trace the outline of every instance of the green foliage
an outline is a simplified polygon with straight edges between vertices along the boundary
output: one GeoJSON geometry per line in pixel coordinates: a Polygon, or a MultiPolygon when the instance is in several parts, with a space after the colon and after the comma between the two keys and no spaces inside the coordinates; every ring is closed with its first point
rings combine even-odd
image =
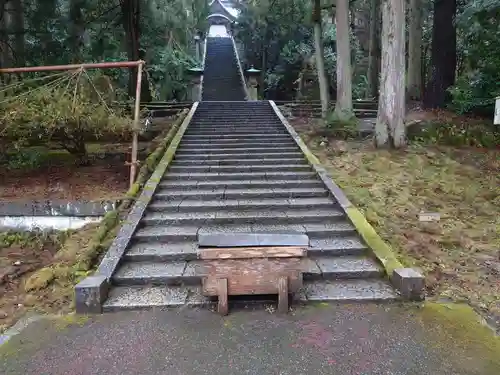
{"type": "MultiPolygon", "coordinates": [[[[245,47],[245,58],[247,65],[253,65],[266,71],[265,80],[267,98],[293,99],[297,88],[297,80],[301,71],[312,69],[308,78],[314,81],[309,83],[317,86],[317,80],[315,70],[313,33],[311,20],[312,6],[312,1],[284,0],[276,0],[242,4],[238,27],[237,38],[245,47]],[[266,66],[261,66],[265,60],[266,66]]],[[[330,91],[335,92],[336,88],[336,29],[334,24],[325,21],[332,18],[331,10],[325,10],[322,15],[323,19],[323,38],[325,67],[330,86],[330,91]]],[[[352,31],[350,36],[351,44],[353,65],[356,66],[364,57],[358,40],[352,31]]],[[[354,76],[353,92],[355,97],[363,96],[367,80],[354,76]]]]}
{"type": "MultiPolygon", "coordinates": [[[[24,2],[25,50],[21,61],[17,55],[14,65],[57,65],[78,62],[111,62],[128,60],[126,31],[123,27],[127,17],[122,12],[122,1],[110,0],[69,1],[55,0],[24,2]],[[75,30],[80,33],[81,38],[75,37],[75,30]],[[75,20],[79,21],[82,25],[75,25],[75,20]],[[81,17],[76,15],[80,9],[81,17]]],[[[205,0],[172,1],[168,0],[138,0],[139,8],[140,46],[145,52],[146,69],[151,89],[157,99],[165,100],[174,99],[183,100],[186,89],[184,71],[192,66],[193,44],[193,37],[195,32],[206,28],[207,9],[205,0]]],[[[113,69],[105,71],[120,88],[127,89],[129,69],[113,69]]],[[[6,31],[15,50],[14,37],[17,32],[15,24],[10,26],[14,28],[6,31]]]]}
{"type": "Polygon", "coordinates": [[[16,152],[10,155],[5,153],[0,156],[0,164],[4,164],[8,170],[9,169],[16,170],[25,169],[29,170],[39,168],[43,163],[46,158],[47,154],[42,152],[38,149],[24,148],[16,150],[16,152]]]}
{"type": "Polygon", "coordinates": [[[62,243],[66,238],[70,232],[48,232],[36,231],[28,232],[8,231],[6,232],[0,232],[0,249],[4,248],[8,248],[15,245],[21,247],[21,248],[30,246],[28,247],[42,248],[47,242],[58,243],[62,243]]]}
{"type": "Polygon", "coordinates": [[[329,112],[324,121],[325,122],[325,126],[329,131],[329,135],[333,137],[345,139],[356,137],[359,133],[358,127],[359,123],[358,119],[353,114],[342,116],[340,116],[334,111],[329,112]]]}
{"type": "Polygon", "coordinates": [[[104,134],[117,134],[130,133],[132,129],[132,122],[122,106],[113,106],[114,91],[108,92],[99,92],[93,80],[87,79],[83,72],[68,74],[51,81],[47,84],[32,89],[27,85],[21,85],[13,87],[8,98],[0,102],[0,137],[11,141],[16,149],[34,142],[43,143],[56,142],[70,152],[81,157],[86,156],[85,145],[85,134],[91,134],[98,137],[104,134]]]}
{"type": "Polygon", "coordinates": [[[461,13],[457,18],[457,25],[459,33],[459,42],[463,60],[462,67],[455,86],[450,90],[453,98],[453,108],[460,113],[468,113],[472,112],[484,115],[492,116],[495,97],[500,95],[500,46],[498,42],[500,38],[500,0],[472,0],[467,2],[461,13]]]}
{"type": "Polygon", "coordinates": [[[413,129],[411,126],[408,132],[408,136],[409,140],[418,143],[429,145],[441,145],[461,147],[462,146],[470,146],[482,148],[494,148],[500,146],[500,133],[494,129],[492,125],[480,124],[471,124],[443,123],[433,122],[415,125],[413,129]]]}

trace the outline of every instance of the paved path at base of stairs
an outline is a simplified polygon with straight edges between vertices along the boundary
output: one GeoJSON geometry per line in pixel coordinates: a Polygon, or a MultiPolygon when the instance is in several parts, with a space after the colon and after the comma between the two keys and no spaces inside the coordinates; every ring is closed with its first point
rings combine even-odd
{"type": "Polygon", "coordinates": [[[285,317],[262,309],[231,312],[229,316],[223,318],[209,311],[186,308],[173,311],[159,311],[125,312],[91,317],[79,325],[62,326],[55,321],[44,320],[35,322],[6,345],[0,347],[0,373],[11,375],[21,374],[52,375],[221,375],[299,375],[303,374],[354,375],[380,374],[423,375],[470,374],[487,375],[495,373],[476,351],[459,345],[456,340],[441,333],[439,327],[426,325],[418,317],[417,309],[411,306],[364,304],[320,305],[299,308],[285,317]]]}

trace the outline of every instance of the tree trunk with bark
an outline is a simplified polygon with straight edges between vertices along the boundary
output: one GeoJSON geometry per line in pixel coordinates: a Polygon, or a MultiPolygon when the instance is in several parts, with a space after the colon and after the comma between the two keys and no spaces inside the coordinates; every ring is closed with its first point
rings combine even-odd
{"type": "Polygon", "coordinates": [[[370,0],[370,34],[367,79],[368,77],[367,97],[376,98],[378,97],[379,83],[380,59],[380,0],[370,0]]]}
{"type": "Polygon", "coordinates": [[[422,4],[422,0],[410,0],[409,19],[409,45],[408,64],[407,97],[412,100],[421,100],[422,94],[422,4]]]}
{"type": "Polygon", "coordinates": [[[337,65],[336,69],[337,79],[337,96],[335,112],[337,116],[340,120],[347,120],[353,117],[352,92],[352,80],[351,57],[349,31],[349,5],[348,0],[337,0],[335,16],[336,27],[337,65]]]}
{"type": "Polygon", "coordinates": [[[456,13],[456,0],[434,0],[434,11],[431,58],[431,72],[424,96],[424,108],[444,108],[449,97],[448,89],[455,83],[456,65],[457,61],[456,42],[456,28],[454,24],[454,20],[456,13]]]}
{"type": "Polygon", "coordinates": [[[83,8],[85,4],[85,0],[71,0],[69,4],[70,33],[69,39],[69,43],[72,54],[72,63],[84,63],[84,58],[82,52],[84,46],[85,28],[85,22],[83,14],[83,8]]]}
{"type": "Polygon", "coordinates": [[[321,4],[321,0],[314,0],[313,18],[314,32],[315,59],[319,85],[322,110],[322,118],[326,118],[329,110],[329,95],[328,82],[326,76],[324,60],[324,56],[322,32],[321,4]]]}
{"type": "Polygon", "coordinates": [[[22,0],[11,0],[13,8],[13,18],[14,46],[16,66],[26,66],[25,55],[25,33],[24,26],[25,28],[24,15],[24,6],[22,0]]]}
{"type": "MultiPolygon", "coordinates": [[[[123,25],[125,33],[126,45],[127,53],[129,61],[136,61],[141,59],[140,42],[140,4],[139,0],[122,0],[121,5],[123,21],[123,25]]],[[[142,77],[141,94],[141,101],[148,102],[152,100],[147,74],[143,73],[142,77]]],[[[130,68],[129,73],[129,77],[128,92],[130,97],[135,97],[137,78],[137,68],[130,68]]]]}
{"type": "Polygon", "coordinates": [[[377,119],[375,129],[375,143],[377,147],[400,148],[406,144],[406,136],[404,120],[405,114],[405,1],[397,0],[384,0],[382,7],[382,53],[380,91],[377,119]]]}
{"type": "Polygon", "coordinates": [[[14,60],[14,49],[10,39],[13,29],[13,15],[14,11],[12,2],[7,1],[3,0],[5,1],[0,1],[0,45],[0,67],[12,67],[14,60]]]}

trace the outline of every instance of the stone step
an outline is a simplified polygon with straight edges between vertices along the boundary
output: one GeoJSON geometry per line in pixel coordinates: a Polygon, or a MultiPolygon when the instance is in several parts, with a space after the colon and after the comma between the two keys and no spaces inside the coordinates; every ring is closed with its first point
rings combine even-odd
{"type": "MultiPolygon", "coordinates": [[[[264,137],[270,136],[274,134],[278,134],[282,135],[285,134],[289,134],[284,127],[281,131],[270,129],[257,131],[252,128],[242,129],[234,130],[230,135],[234,136],[235,135],[239,136],[245,134],[256,135],[264,137]]],[[[220,130],[202,130],[192,131],[188,129],[186,134],[191,136],[195,136],[199,137],[200,136],[221,137],[228,134],[228,133],[223,130],[219,131],[220,130]]]]}
{"type": "MultiPolygon", "coordinates": [[[[195,261],[153,262],[127,262],[122,264],[112,278],[113,285],[199,285],[206,274],[203,266],[206,262],[200,259],[195,261]]],[[[326,280],[349,279],[376,278],[384,276],[384,269],[374,260],[367,257],[357,257],[346,256],[342,257],[328,257],[312,259],[304,258],[302,262],[304,280],[326,280]]]]}
{"type": "Polygon", "coordinates": [[[253,144],[270,143],[274,144],[280,142],[284,142],[293,141],[290,137],[285,135],[281,135],[280,137],[275,137],[273,138],[269,137],[255,138],[251,138],[245,139],[241,137],[213,139],[209,139],[205,138],[200,139],[184,138],[182,141],[183,144],[196,145],[206,145],[215,144],[220,145],[245,142],[244,143],[248,144],[252,143],[253,144]]]}
{"type": "Polygon", "coordinates": [[[264,208],[268,211],[294,209],[296,208],[314,210],[312,209],[330,209],[336,205],[332,198],[326,197],[323,198],[312,198],[290,199],[283,198],[279,199],[268,199],[238,200],[227,199],[229,200],[209,200],[205,201],[180,199],[171,201],[159,201],[151,203],[147,208],[149,211],[168,212],[200,212],[211,211],[215,209],[222,211],[246,211],[255,209],[264,208]]]}
{"type": "Polygon", "coordinates": [[[292,180],[305,179],[311,179],[317,176],[315,172],[257,172],[237,173],[221,172],[219,173],[169,173],[163,178],[167,180],[189,180],[204,181],[215,180],[219,181],[230,180],[239,180],[237,179],[246,180],[250,179],[259,180],[279,180],[288,179],[292,180]]]}
{"type": "Polygon", "coordinates": [[[198,245],[197,241],[184,241],[186,242],[172,243],[151,242],[145,243],[135,243],[128,249],[124,256],[124,260],[128,261],[147,262],[161,262],[184,261],[196,260],[199,258],[198,253],[198,245]]]}
{"type": "Polygon", "coordinates": [[[325,197],[329,196],[329,192],[324,188],[278,188],[268,189],[264,188],[260,189],[243,189],[221,188],[219,189],[209,190],[205,191],[201,190],[165,190],[161,189],[155,192],[154,196],[155,200],[195,199],[200,200],[229,199],[253,199],[276,198],[296,198],[319,197],[325,197]]]}
{"type": "Polygon", "coordinates": [[[304,164],[308,165],[306,158],[270,158],[262,159],[264,158],[242,159],[225,159],[206,160],[190,159],[186,160],[174,158],[174,165],[199,165],[222,166],[228,166],[232,165],[236,166],[251,165],[268,165],[291,164],[304,164]]]}
{"type": "Polygon", "coordinates": [[[292,158],[304,157],[303,154],[297,151],[291,152],[278,152],[271,149],[266,152],[259,153],[257,154],[253,152],[228,153],[218,152],[220,153],[204,154],[199,155],[190,153],[180,154],[176,154],[175,160],[216,160],[239,159],[272,158],[292,158]]]}
{"type": "Polygon", "coordinates": [[[145,242],[150,241],[168,243],[176,243],[188,241],[197,241],[198,233],[278,233],[282,234],[305,233],[310,237],[310,240],[320,238],[338,237],[342,236],[347,237],[353,237],[356,233],[355,228],[350,224],[336,221],[334,222],[312,223],[305,223],[304,225],[294,224],[275,225],[273,224],[258,224],[236,225],[232,224],[224,225],[206,225],[180,226],[182,225],[151,226],[137,230],[133,237],[136,242],[145,242]]]}
{"type": "Polygon", "coordinates": [[[205,133],[210,132],[218,134],[231,134],[240,133],[251,130],[253,132],[258,132],[264,135],[274,134],[287,135],[284,131],[287,131],[280,126],[276,125],[271,125],[263,127],[257,127],[252,123],[245,124],[240,126],[236,126],[226,125],[220,126],[214,122],[200,128],[193,127],[188,130],[190,134],[197,133],[205,133]]]}
{"type": "Polygon", "coordinates": [[[260,189],[265,188],[269,189],[286,188],[323,188],[324,185],[320,179],[305,179],[303,180],[275,180],[271,181],[239,180],[211,181],[193,181],[189,180],[181,181],[172,181],[164,180],[160,181],[159,185],[162,190],[177,190],[181,189],[192,190],[214,191],[214,189],[223,189],[227,188],[232,189],[260,189]]]}
{"type": "Polygon", "coordinates": [[[344,218],[344,212],[333,208],[312,210],[296,208],[277,211],[268,210],[264,208],[244,211],[231,211],[214,209],[210,211],[205,210],[202,212],[147,212],[141,220],[141,225],[150,226],[185,225],[201,225],[206,224],[215,225],[238,224],[295,224],[318,223],[336,219],[340,220],[344,218]]]}
{"type": "Polygon", "coordinates": [[[253,128],[260,128],[272,126],[283,127],[283,125],[277,116],[270,116],[270,113],[265,113],[257,116],[253,111],[246,111],[238,110],[237,115],[233,109],[233,113],[220,113],[220,111],[212,111],[200,116],[194,118],[190,125],[191,129],[204,126],[215,126],[219,127],[228,126],[244,127],[251,124],[253,128]]]}
{"type": "Polygon", "coordinates": [[[298,146],[294,145],[295,146],[267,147],[251,147],[251,146],[244,148],[213,148],[199,149],[195,148],[185,147],[181,145],[177,151],[178,155],[182,156],[187,154],[192,155],[217,154],[236,154],[245,153],[256,154],[269,152],[271,150],[276,153],[283,152],[295,152],[298,150],[298,146]]]}
{"type": "Polygon", "coordinates": [[[251,114],[242,114],[239,116],[230,116],[228,115],[216,116],[212,114],[208,114],[203,118],[195,119],[189,126],[190,130],[197,129],[206,129],[210,130],[220,128],[218,129],[233,128],[242,128],[247,129],[250,125],[254,131],[256,129],[275,128],[283,129],[283,123],[276,117],[271,117],[267,114],[258,117],[251,114]]]}
{"type": "Polygon", "coordinates": [[[169,173],[235,173],[258,172],[306,172],[311,171],[312,167],[306,164],[299,165],[293,164],[260,165],[247,165],[225,166],[202,165],[190,166],[173,164],[169,169],[169,173]]]}
{"type": "MultiPolygon", "coordinates": [[[[162,243],[160,242],[136,243],[131,246],[124,255],[124,259],[128,261],[153,262],[188,261],[199,259],[197,240],[175,243],[162,243]]],[[[320,239],[311,239],[307,256],[312,259],[324,257],[351,256],[361,256],[365,255],[367,249],[358,237],[343,237],[320,239]]]]}
{"type": "Polygon", "coordinates": [[[324,256],[362,255],[366,252],[368,248],[358,236],[351,237],[331,237],[310,239],[310,242],[308,252],[308,257],[312,258],[324,256]]]}
{"type": "MultiPolygon", "coordinates": [[[[211,307],[216,304],[216,300],[203,296],[200,286],[117,286],[112,288],[108,298],[105,302],[103,308],[105,312],[110,312],[124,310],[136,310],[145,309],[189,306],[196,307],[211,307]]],[[[346,280],[324,280],[305,282],[303,288],[293,296],[294,302],[298,303],[333,302],[359,302],[363,301],[378,302],[391,302],[399,300],[399,296],[387,280],[380,279],[350,279],[346,280]]],[[[246,307],[249,301],[234,300],[230,301],[231,307],[239,303],[246,307]]],[[[273,301],[264,301],[260,300],[256,303],[276,302],[276,297],[273,301]]]]}
{"type": "Polygon", "coordinates": [[[235,143],[231,142],[219,143],[212,142],[210,143],[202,143],[182,142],[179,147],[190,149],[212,149],[217,148],[221,149],[234,148],[247,148],[279,147],[292,147],[296,145],[292,139],[287,141],[271,142],[241,142],[235,143]]]}
{"type": "Polygon", "coordinates": [[[264,135],[256,133],[251,133],[229,134],[222,134],[216,138],[210,135],[192,135],[187,133],[183,136],[183,140],[187,140],[200,141],[204,142],[208,140],[209,141],[215,139],[219,140],[236,139],[240,139],[244,140],[249,139],[261,140],[273,138],[281,139],[286,137],[286,138],[290,137],[288,133],[284,134],[264,134],[264,135]]]}

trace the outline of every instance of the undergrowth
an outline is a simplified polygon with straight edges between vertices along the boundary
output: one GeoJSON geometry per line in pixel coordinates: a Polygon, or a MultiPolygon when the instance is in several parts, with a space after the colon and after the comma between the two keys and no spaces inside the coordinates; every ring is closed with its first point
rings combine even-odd
{"type": "Polygon", "coordinates": [[[500,326],[500,285],[498,281],[500,270],[500,156],[499,150],[487,150],[474,147],[463,148],[416,144],[410,145],[407,149],[390,151],[373,149],[371,141],[361,142],[339,141],[317,135],[318,125],[302,129],[296,127],[309,146],[352,202],[363,211],[367,219],[375,228],[382,238],[392,245],[404,265],[421,267],[426,275],[428,297],[466,301],[489,315],[500,326]],[[436,212],[440,214],[440,222],[419,222],[420,212],[436,212]],[[340,147],[344,152],[338,153],[340,147]]]}

